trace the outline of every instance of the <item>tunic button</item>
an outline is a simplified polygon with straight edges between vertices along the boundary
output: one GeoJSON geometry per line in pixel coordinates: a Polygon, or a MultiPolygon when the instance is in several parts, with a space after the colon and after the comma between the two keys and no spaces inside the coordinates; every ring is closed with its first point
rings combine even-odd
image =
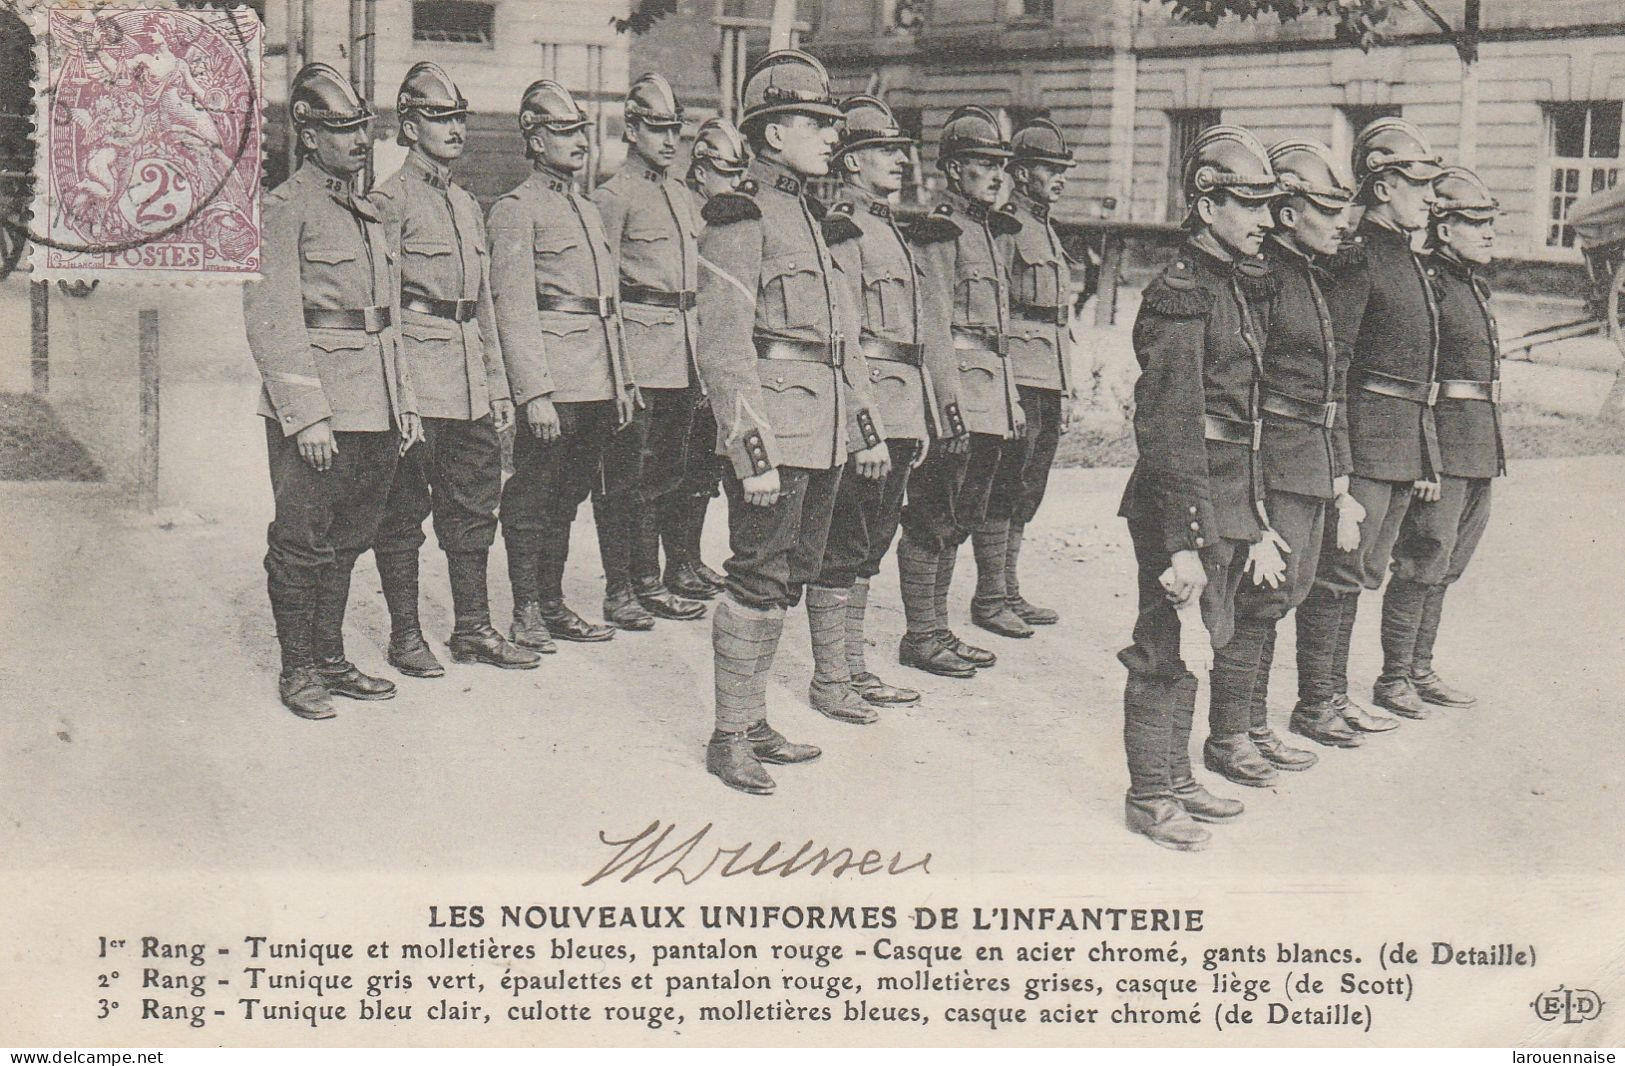
{"type": "Polygon", "coordinates": [[[783,384],[785,380],[783,376],[779,376],[775,378],[775,384],[783,384]]]}
{"type": "Polygon", "coordinates": [[[1197,548],[1201,548],[1205,546],[1205,539],[1199,536],[1195,538],[1194,544],[1197,548]]]}
{"type": "Polygon", "coordinates": [[[1194,532],[1199,532],[1201,528],[1199,522],[1191,522],[1190,525],[1190,529],[1194,532]]]}

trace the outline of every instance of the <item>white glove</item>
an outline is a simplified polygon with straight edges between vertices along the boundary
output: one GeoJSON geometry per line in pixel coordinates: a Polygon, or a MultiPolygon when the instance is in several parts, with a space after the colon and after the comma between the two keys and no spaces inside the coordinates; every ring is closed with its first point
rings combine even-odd
{"type": "Polygon", "coordinates": [[[1265,527],[1260,540],[1249,547],[1244,573],[1251,573],[1254,585],[1267,584],[1271,589],[1278,588],[1285,577],[1286,569],[1285,555],[1292,551],[1285,541],[1271,528],[1265,527]]]}
{"type": "Polygon", "coordinates": [[[1350,494],[1344,493],[1336,498],[1335,505],[1337,512],[1337,547],[1344,552],[1352,552],[1358,549],[1360,542],[1360,525],[1366,516],[1366,510],[1360,502],[1350,494]]]}
{"type": "MultiPolygon", "coordinates": [[[[1213,669],[1214,654],[1210,635],[1202,618],[1199,596],[1192,596],[1175,608],[1180,624],[1180,656],[1189,670],[1199,674],[1213,669]]],[[[1173,571],[1172,567],[1161,576],[1160,581],[1165,589],[1173,584],[1173,571]]]]}

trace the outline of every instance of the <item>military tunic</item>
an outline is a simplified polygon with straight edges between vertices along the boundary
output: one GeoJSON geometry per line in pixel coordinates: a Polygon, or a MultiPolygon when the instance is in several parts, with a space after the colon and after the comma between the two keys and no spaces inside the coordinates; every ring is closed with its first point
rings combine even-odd
{"type": "Polygon", "coordinates": [[[500,447],[490,413],[492,401],[509,399],[509,385],[498,339],[489,279],[489,251],[479,207],[472,194],[450,181],[448,169],[413,151],[396,174],[383,181],[371,198],[384,219],[401,261],[403,357],[410,368],[423,417],[424,440],[400,461],[378,539],[378,553],[416,552],[424,540],[422,522],[432,513],[440,546],[446,551],[484,552],[494,539],[501,482],[500,447]]]}
{"type": "Polygon", "coordinates": [[[579,505],[590,493],[606,443],[617,425],[616,398],[630,396],[635,384],[621,342],[615,257],[594,204],[575,190],[571,178],[538,165],[525,182],[496,201],[487,220],[491,247],[491,281],[497,326],[513,398],[521,410],[514,448],[514,472],[502,489],[501,520],[516,601],[558,600],[571,523],[579,505]],[[559,440],[545,443],[528,429],[523,405],[542,396],[556,405],[562,431],[559,440]]]}

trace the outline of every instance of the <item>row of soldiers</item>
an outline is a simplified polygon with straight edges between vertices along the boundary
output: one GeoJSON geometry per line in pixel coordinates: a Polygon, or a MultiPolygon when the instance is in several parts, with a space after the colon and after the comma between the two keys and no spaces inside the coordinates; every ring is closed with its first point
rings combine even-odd
{"type": "Polygon", "coordinates": [[[577,185],[589,153],[588,119],[563,85],[544,79],[525,89],[517,118],[533,173],[482,216],[448,172],[465,145],[467,102],[435,64],[414,65],[396,99],[404,166],[365,196],[354,186],[369,157],[371,111],[334,69],[315,63],[298,73],[289,98],[303,165],[265,201],[264,280],[245,289],[245,323],[259,369],[276,508],[265,565],[282,660],[280,697],[301,718],[332,718],[332,698],[389,699],[395,684],[363,672],[346,658],[341,631],[355,559],[373,549],[391,619],[388,662],[409,677],[444,674],[418,622],[418,561],[427,517],[447,558],[455,620],[448,648],[453,660],[527,670],[561,641],[604,642],[620,631],[713,614],[716,720],[706,767],[731,788],[762,795],[775,789],[764,765],[810,762],[820,750],[788,740],[767,722],[766,683],[788,610],[805,597],[814,652],[810,705],[839,722],[866,723],[921,694],[883,681],[867,666],[864,627],[869,585],[895,538],[907,627],[898,661],[936,675],[971,679],[998,657],[959,638],[949,626],[947,600],[960,545],[971,539],[978,570],[972,622],[1005,637],[1027,637],[1059,616],[1024,599],[1017,576],[1024,527],[1037,512],[1071,404],[1065,342],[1071,286],[1066,257],[1047,215],[1075,163],[1057,126],[1038,119],[1007,140],[985,108],[960,108],[942,131],[943,202],[907,227],[892,214],[912,144],[884,102],[868,95],[835,101],[823,66],[803,51],[768,54],[744,82],[739,129],[713,119],[700,128],[688,183],[670,173],[685,118],[669,84],[656,73],[637,78],[626,101],[627,164],[589,197],[577,185]],[[574,514],[591,497],[605,573],[604,625],[587,621],[565,603],[562,584],[574,514]],[[706,505],[719,483],[727,498],[732,557],[718,576],[697,555],[706,505]],[[491,625],[486,562],[500,520],[513,594],[513,625],[505,637],[491,625]],[[831,205],[807,194],[834,167],[843,181],[831,205]],[[499,433],[514,426],[512,474],[503,480],[499,433]]]}
{"type": "Polygon", "coordinates": [[[1401,723],[1364,707],[1347,692],[1350,645],[1361,593],[1382,587],[1382,670],[1372,691],[1375,704],[1409,720],[1476,702],[1434,671],[1433,652],[1447,589],[1463,572],[1488,522],[1491,479],[1506,470],[1499,421],[1498,335],[1483,272],[1494,256],[1496,201],[1475,173],[1442,164],[1419,129],[1400,118],[1383,118],[1361,131],[1353,148],[1351,188],[1325,145],[1294,139],[1266,148],[1246,129],[1223,125],[1204,132],[1183,161],[1189,240],[1145,292],[1133,337],[1140,366],[1134,425],[1139,457],[1123,500],[1138,567],[1139,611],[1132,645],[1118,655],[1128,669],[1124,734],[1130,781],[1125,810],[1129,828],[1168,848],[1195,851],[1210,841],[1206,824],[1234,820],[1244,805],[1208,792],[1192,773],[1190,743],[1197,684],[1190,660],[1211,660],[1209,735],[1202,749],[1205,767],[1238,784],[1268,787],[1282,771],[1305,771],[1318,760],[1273,732],[1265,708],[1278,621],[1295,609],[1299,693],[1289,730],[1325,746],[1353,748],[1401,723]],[[1352,234],[1347,223],[1354,207],[1363,211],[1352,234]]]}

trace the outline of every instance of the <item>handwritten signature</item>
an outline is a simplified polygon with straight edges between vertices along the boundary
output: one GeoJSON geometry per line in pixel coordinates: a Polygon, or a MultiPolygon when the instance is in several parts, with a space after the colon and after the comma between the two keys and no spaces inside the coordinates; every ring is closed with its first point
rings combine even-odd
{"type": "Polygon", "coordinates": [[[607,878],[627,883],[646,876],[654,884],[672,876],[689,885],[712,873],[724,878],[742,876],[789,878],[796,875],[841,877],[847,874],[866,876],[879,874],[898,875],[915,871],[930,874],[931,852],[907,862],[901,852],[893,852],[889,859],[876,849],[832,848],[809,839],[793,851],[783,841],[772,841],[759,848],[752,840],[728,848],[707,840],[714,826],[709,822],[688,837],[672,841],[681,833],[676,826],[657,819],[630,836],[612,837],[602,829],[597,836],[603,845],[617,849],[615,855],[582,884],[586,886],[607,878]]]}

